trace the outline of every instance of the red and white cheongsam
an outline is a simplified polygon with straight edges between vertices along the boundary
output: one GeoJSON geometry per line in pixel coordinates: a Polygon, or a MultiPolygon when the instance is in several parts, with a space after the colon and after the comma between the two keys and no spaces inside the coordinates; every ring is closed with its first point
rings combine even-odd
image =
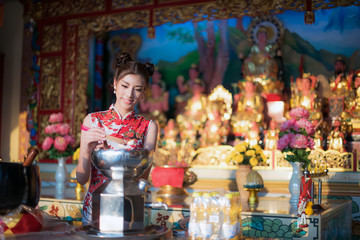
{"type": "MultiPolygon", "coordinates": [[[[139,115],[135,115],[135,111],[130,112],[122,118],[118,111],[115,108],[112,104],[109,109],[110,110],[91,113],[90,116],[92,121],[93,127],[101,128],[105,129],[106,134],[124,140],[124,146],[120,147],[130,150],[131,149],[143,149],[144,140],[148,130],[151,121],[139,115]]],[[[92,215],[92,193],[100,186],[108,180],[91,162],[91,174],[89,188],[84,200],[82,220],[83,224],[87,224],[91,223],[92,215]]],[[[108,140],[107,141],[108,146],[113,149],[118,149],[120,144],[108,140]]]]}

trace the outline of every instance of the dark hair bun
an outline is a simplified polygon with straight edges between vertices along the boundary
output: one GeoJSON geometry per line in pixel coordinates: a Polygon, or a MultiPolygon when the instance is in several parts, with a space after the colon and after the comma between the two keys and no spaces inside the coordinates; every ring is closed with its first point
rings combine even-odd
{"type": "Polygon", "coordinates": [[[122,53],[116,57],[116,65],[117,67],[123,65],[124,65],[132,61],[133,61],[133,60],[130,54],[126,52],[124,52],[122,53]]]}
{"type": "Polygon", "coordinates": [[[151,63],[146,63],[144,64],[147,71],[150,77],[151,76],[152,76],[154,72],[154,65],[151,63]]]}

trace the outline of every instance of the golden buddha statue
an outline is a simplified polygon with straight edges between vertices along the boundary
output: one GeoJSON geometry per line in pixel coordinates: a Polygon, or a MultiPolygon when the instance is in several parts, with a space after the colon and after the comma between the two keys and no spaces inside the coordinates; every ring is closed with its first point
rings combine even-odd
{"type": "Polygon", "coordinates": [[[257,43],[252,46],[249,56],[244,60],[243,69],[243,73],[247,81],[252,81],[258,83],[260,88],[260,91],[266,94],[269,93],[273,93],[280,94],[284,87],[282,83],[277,79],[278,71],[278,65],[276,61],[270,54],[272,49],[272,45],[268,44],[268,29],[264,26],[260,26],[256,34],[257,43]]]}
{"type": "Polygon", "coordinates": [[[249,81],[245,82],[239,82],[239,87],[240,85],[241,89],[243,84],[244,86],[245,93],[240,93],[234,96],[234,105],[235,109],[233,115],[231,119],[231,123],[235,136],[245,136],[248,131],[249,131],[249,127],[252,122],[256,122],[260,126],[263,121],[264,117],[263,111],[264,107],[263,99],[261,95],[256,91],[256,83],[249,81]]]}
{"type": "Polygon", "coordinates": [[[329,143],[328,150],[335,150],[341,152],[345,152],[345,137],[341,130],[341,121],[339,120],[335,120],[334,124],[334,128],[335,129],[331,130],[329,137],[328,135],[329,143]]]}
{"type": "Polygon", "coordinates": [[[225,118],[227,111],[225,103],[221,100],[216,101],[209,101],[207,108],[207,120],[204,128],[201,133],[201,147],[211,146],[215,146],[220,145],[226,143],[229,132],[229,119],[225,118]]]}

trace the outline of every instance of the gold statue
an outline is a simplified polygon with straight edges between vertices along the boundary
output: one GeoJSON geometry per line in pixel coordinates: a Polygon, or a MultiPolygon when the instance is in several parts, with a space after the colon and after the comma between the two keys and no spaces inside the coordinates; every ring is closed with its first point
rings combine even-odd
{"type": "Polygon", "coordinates": [[[316,80],[316,78],[308,73],[304,73],[302,77],[302,78],[297,80],[298,89],[298,93],[294,96],[292,96],[291,104],[291,108],[302,107],[308,110],[310,114],[310,119],[318,119],[318,120],[322,119],[322,103],[315,90],[316,80]]]}
{"type": "Polygon", "coordinates": [[[311,121],[314,127],[315,131],[314,137],[314,141],[315,145],[314,144],[314,149],[323,149],[323,135],[322,124],[322,120],[315,119],[311,121]]]}
{"type": "Polygon", "coordinates": [[[329,143],[328,150],[335,150],[341,152],[346,152],[345,147],[345,138],[344,133],[341,132],[341,121],[339,120],[335,120],[334,125],[334,129],[331,131],[329,137],[328,135],[329,143]]]}
{"type": "Polygon", "coordinates": [[[252,46],[249,56],[245,59],[243,67],[243,73],[246,80],[259,83],[260,88],[262,93],[273,93],[280,94],[284,87],[282,83],[277,79],[278,71],[278,65],[276,61],[270,54],[271,48],[272,50],[272,45],[268,44],[268,29],[264,26],[260,26],[256,34],[257,43],[252,46]]]}
{"type": "Polygon", "coordinates": [[[176,121],[179,127],[181,140],[190,139],[191,143],[197,141],[197,136],[204,127],[207,117],[206,113],[207,97],[204,93],[204,84],[201,79],[195,79],[191,89],[192,91],[192,97],[187,100],[187,104],[185,107],[185,112],[182,114],[177,114],[176,121]]]}
{"type": "Polygon", "coordinates": [[[330,86],[332,91],[334,95],[339,96],[343,96],[349,94],[352,90],[352,77],[350,73],[349,76],[346,72],[346,64],[342,57],[338,57],[335,62],[335,67],[334,65],[335,71],[335,75],[330,80],[330,86]]]}
{"type": "Polygon", "coordinates": [[[207,118],[206,123],[204,128],[201,132],[201,147],[211,146],[215,146],[227,143],[227,137],[230,131],[230,126],[229,122],[232,111],[232,94],[221,85],[219,85],[213,89],[211,93],[208,97],[206,110],[207,112],[207,118]]]}
{"type": "Polygon", "coordinates": [[[265,135],[265,145],[264,149],[267,150],[275,150],[277,149],[277,145],[279,129],[278,130],[277,125],[275,121],[273,120],[271,121],[270,122],[270,127],[266,134],[265,135]]]}
{"type": "Polygon", "coordinates": [[[263,99],[261,95],[256,92],[256,83],[249,81],[244,82],[239,82],[239,87],[244,86],[245,94],[240,93],[234,96],[234,103],[235,109],[231,121],[231,123],[235,136],[242,136],[244,137],[249,130],[249,127],[252,122],[256,122],[256,123],[261,125],[263,121],[264,117],[263,111],[264,107],[263,99]]]}
{"type": "Polygon", "coordinates": [[[249,145],[251,147],[259,144],[260,137],[259,136],[260,131],[259,130],[258,124],[256,122],[252,122],[249,126],[250,127],[250,131],[248,131],[246,136],[245,139],[245,143],[246,141],[249,145]]]}

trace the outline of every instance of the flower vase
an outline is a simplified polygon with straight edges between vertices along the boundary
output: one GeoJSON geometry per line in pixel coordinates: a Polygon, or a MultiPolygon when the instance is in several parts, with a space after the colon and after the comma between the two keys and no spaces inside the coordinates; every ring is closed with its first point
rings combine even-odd
{"type": "Polygon", "coordinates": [[[301,180],[302,173],[301,170],[303,163],[297,162],[290,162],[291,165],[293,170],[292,173],[292,175],[289,184],[289,191],[291,195],[290,200],[289,199],[290,204],[298,204],[300,196],[301,180]]]}
{"type": "Polygon", "coordinates": [[[57,168],[55,173],[56,187],[57,192],[63,192],[65,188],[65,184],[68,178],[68,173],[65,164],[65,159],[64,157],[60,157],[59,159],[58,157],[58,163],[57,168]]]}
{"type": "Polygon", "coordinates": [[[246,177],[251,170],[252,170],[252,166],[250,165],[239,165],[237,170],[236,173],[236,181],[239,193],[240,193],[240,198],[248,200],[248,199],[250,195],[249,191],[245,190],[243,186],[245,183],[246,185],[246,177]]]}

